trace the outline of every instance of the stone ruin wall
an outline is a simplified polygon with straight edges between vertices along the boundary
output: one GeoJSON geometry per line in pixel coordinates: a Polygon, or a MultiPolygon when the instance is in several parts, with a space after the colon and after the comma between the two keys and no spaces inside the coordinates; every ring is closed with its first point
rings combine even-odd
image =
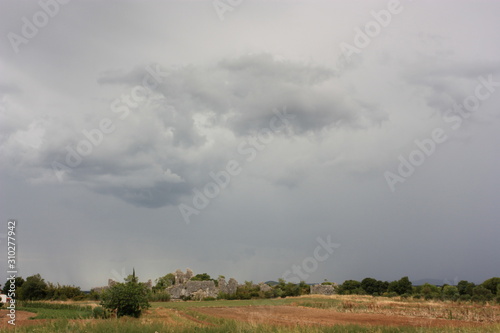
{"type": "Polygon", "coordinates": [[[179,269],[174,272],[174,285],[170,286],[166,290],[171,296],[172,299],[180,299],[184,297],[190,297],[193,299],[200,300],[207,297],[217,298],[220,292],[226,293],[230,295],[235,294],[239,283],[235,279],[231,278],[228,282],[223,278],[218,278],[218,287],[216,286],[214,281],[191,281],[191,279],[194,275],[193,271],[188,268],[185,274],[179,269]]]}
{"type": "Polygon", "coordinates": [[[337,286],[336,284],[332,285],[325,285],[317,284],[315,285],[311,285],[310,288],[310,294],[311,294],[332,295],[337,294],[336,288],[337,286]]]}

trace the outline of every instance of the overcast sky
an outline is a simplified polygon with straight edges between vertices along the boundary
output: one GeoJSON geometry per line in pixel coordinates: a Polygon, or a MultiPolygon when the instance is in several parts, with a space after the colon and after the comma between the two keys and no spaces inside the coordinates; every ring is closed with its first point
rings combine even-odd
{"type": "MultiPolygon", "coordinates": [[[[5,238],[7,219],[18,219],[17,236],[19,274],[25,277],[39,272],[48,281],[91,288],[136,271],[141,280],[154,279],[180,268],[255,282],[299,277],[309,283],[373,277],[382,280],[434,278],[455,283],[462,279],[478,282],[500,274],[500,188],[498,143],[500,119],[500,3],[496,1],[249,1],[153,1],[1,1],[0,6],[0,137],[1,181],[0,214],[5,238]]],[[[6,253],[0,261],[5,272],[6,253]]]]}

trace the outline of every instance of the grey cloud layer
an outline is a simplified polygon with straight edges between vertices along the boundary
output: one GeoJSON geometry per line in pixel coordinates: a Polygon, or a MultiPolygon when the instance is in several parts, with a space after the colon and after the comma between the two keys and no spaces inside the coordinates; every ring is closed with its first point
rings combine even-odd
{"type": "MultiPolygon", "coordinates": [[[[110,102],[111,107],[101,113],[93,113],[78,125],[74,125],[72,138],[67,132],[63,141],[47,142],[37,156],[42,165],[49,167],[54,160],[64,164],[68,151],[66,147],[75,148],[81,140],[85,139],[79,132],[97,127],[101,118],[111,118],[116,129],[113,133],[105,135],[101,144],[88,156],[82,156],[82,163],[65,173],[65,181],[80,183],[97,192],[114,196],[138,206],[153,207],[176,204],[182,196],[188,195],[192,189],[206,181],[209,171],[222,167],[227,161],[228,156],[224,151],[228,146],[235,150],[240,139],[268,126],[270,120],[274,115],[273,110],[284,107],[293,117],[290,129],[297,136],[339,126],[357,127],[368,122],[380,122],[380,113],[358,101],[350,94],[335,85],[338,78],[332,70],[323,67],[278,60],[268,53],[223,60],[211,66],[186,66],[165,70],[161,84],[148,94],[147,100],[127,105],[125,100],[116,103],[110,102]],[[216,133],[231,132],[232,139],[223,139],[216,133]]],[[[102,85],[118,85],[125,91],[129,91],[141,83],[147,72],[139,66],[129,72],[107,71],[97,81],[102,85]]],[[[44,140],[58,140],[50,135],[45,135],[44,140]]],[[[50,127],[63,127],[63,123],[59,122],[50,127]]],[[[47,168],[43,171],[43,177],[47,176],[47,168]]],[[[293,183],[293,179],[287,179],[285,183],[293,183]]]]}

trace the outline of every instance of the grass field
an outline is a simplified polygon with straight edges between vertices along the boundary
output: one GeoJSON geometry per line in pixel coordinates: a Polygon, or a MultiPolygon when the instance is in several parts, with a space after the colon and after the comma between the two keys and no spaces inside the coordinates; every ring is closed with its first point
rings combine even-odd
{"type": "Polygon", "coordinates": [[[284,305],[291,304],[296,300],[293,298],[278,298],[274,299],[266,299],[244,300],[221,300],[211,301],[189,302],[180,301],[170,302],[155,302],[151,303],[153,308],[158,307],[162,307],[174,309],[184,309],[202,307],[231,307],[265,305],[273,306],[274,305],[284,305]]]}
{"type": "Polygon", "coordinates": [[[82,303],[78,304],[63,303],[33,302],[20,302],[18,309],[20,311],[24,311],[36,313],[36,319],[81,319],[92,318],[92,305],[82,303]]]}
{"type": "MultiPolygon", "coordinates": [[[[242,332],[312,333],[327,332],[369,332],[386,333],[399,332],[404,333],[437,332],[462,333],[500,332],[500,306],[464,304],[448,302],[436,302],[390,299],[381,297],[355,296],[342,296],[320,297],[305,296],[281,299],[237,300],[173,302],[154,302],[149,310],[139,319],[130,318],[92,319],[92,308],[98,302],[60,303],[39,302],[28,304],[18,310],[18,319],[15,331],[45,333],[62,332],[89,333],[108,332],[133,333],[137,332],[170,333],[198,332],[203,333],[242,332]]],[[[13,327],[6,324],[6,318],[2,311],[3,321],[0,326],[0,332],[14,332],[13,327]]]]}

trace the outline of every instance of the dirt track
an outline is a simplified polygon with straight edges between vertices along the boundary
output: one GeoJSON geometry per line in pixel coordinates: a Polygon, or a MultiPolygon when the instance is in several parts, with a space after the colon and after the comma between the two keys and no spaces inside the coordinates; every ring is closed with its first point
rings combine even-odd
{"type": "Polygon", "coordinates": [[[209,315],[255,323],[293,326],[300,325],[325,325],[329,326],[339,324],[379,325],[384,326],[404,326],[427,327],[437,327],[452,326],[456,327],[465,326],[481,326],[481,323],[455,320],[435,319],[401,316],[391,316],[379,314],[345,313],[332,310],[290,306],[254,306],[250,307],[227,307],[219,308],[213,307],[199,308],[195,311],[209,315]]]}

